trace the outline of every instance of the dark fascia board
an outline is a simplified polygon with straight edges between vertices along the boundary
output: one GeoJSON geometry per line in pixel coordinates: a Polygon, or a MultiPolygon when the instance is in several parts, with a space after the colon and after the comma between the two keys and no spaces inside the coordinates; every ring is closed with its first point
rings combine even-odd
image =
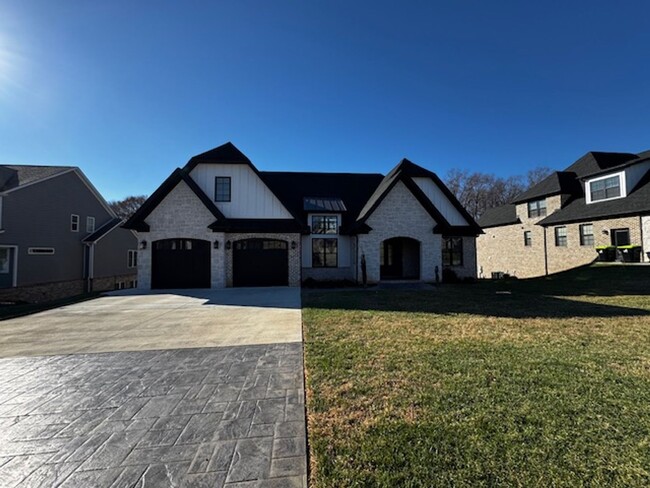
{"type": "Polygon", "coordinates": [[[489,225],[485,225],[481,226],[482,229],[486,229],[500,227],[505,227],[505,226],[521,224],[522,222],[518,217],[516,220],[502,223],[489,225]]]}
{"type": "Polygon", "coordinates": [[[543,227],[561,226],[567,224],[583,222],[589,223],[603,220],[607,220],[615,218],[619,218],[635,216],[643,216],[645,213],[641,211],[637,210],[635,211],[629,211],[613,212],[607,215],[592,217],[576,217],[556,220],[558,221],[545,222],[548,218],[542,220],[534,224],[543,227]]]}
{"type": "Polygon", "coordinates": [[[282,233],[295,232],[305,234],[309,234],[309,229],[302,225],[297,221],[293,219],[230,219],[226,220],[217,220],[208,227],[215,232],[249,232],[282,233]]]}
{"type": "Polygon", "coordinates": [[[144,221],[150,214],[175,187],[183,180],[193,192],[218,221],[227,219],[219,210],[216,206],[198,186],[190,176],[182,169],[177,168],[172,174],[165,180],[122,227],[142,232],[147,232],[150,230],[148,224],[144,221]]]}
{"type": "Polygon", "coordinates": [[[409,170],[415,172],[410,176],[427,176],[433,180],[433,181],[452,204],[461,214],[468,223],[469,226],[477,229],[480,233],[481,228],[475,220],[458,200],[455,195],[451,192],[440,178],[434,173],[414,163],[407,159],[402,160],[409,164],[409,170]]]}
{"type": "Polygon", "coordinates": [[[442,234],[446,237],[460,237],[464,236],[469,237],[476,237],[484,232],[477,232],[475,228],[471,226],[450,226],[442,231],[434,227],[434,234],[442,234]]]}
{"type": "Polygon", "coordinates": [[[82,242],[86,243],[90,243],[94,242],[98,240],[102,237],[107,234],[122,223],[122,219],[118,217],[110,220],[103,225],[92,233],[85,237],[82,242]]]}

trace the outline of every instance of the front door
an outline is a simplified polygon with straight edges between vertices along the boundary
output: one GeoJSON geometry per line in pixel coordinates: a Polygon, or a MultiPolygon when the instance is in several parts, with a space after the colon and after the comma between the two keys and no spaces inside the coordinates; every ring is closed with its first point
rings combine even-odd
{"type": "Polygon", "coordinates": [[[10,247],[0,247],[0,288],[9,288],[13,286],[14,269],[15,261],[15,249],[10,247]]]}

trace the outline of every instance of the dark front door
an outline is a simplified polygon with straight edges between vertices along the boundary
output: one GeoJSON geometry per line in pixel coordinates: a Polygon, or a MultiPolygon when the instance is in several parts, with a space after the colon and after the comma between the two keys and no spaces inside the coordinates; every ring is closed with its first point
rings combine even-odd
{"type": "Polygon", "coordinates": [[[286,241],[267,239],[247,239],[234,242],[233,259],[233,286],[237,287],[252,286],[288,286],[288,246],[286,241]]]}
{"type": "Polygon", "coordinates": [[[160,289],[179,288],[210,288],[210,243],[206,241],[193,239],[166,239],[153,242],[152,257],[152,288],[160,289]]]}
{"type": "Polygon", "coordinates": [[[389,239],[381,243],[380,268],[380,279],[398,279],[402,277],[403,264],[402,263],[402,241],[399,239],[389,239]]]}

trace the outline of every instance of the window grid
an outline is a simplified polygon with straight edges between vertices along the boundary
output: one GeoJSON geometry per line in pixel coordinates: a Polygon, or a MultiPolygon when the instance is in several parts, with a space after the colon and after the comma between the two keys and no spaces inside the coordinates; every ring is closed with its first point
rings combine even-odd
{"type": "Polygon", "coordinates": [[[593,246],[594,244],[593,224],[583,224],[579,226],[580,234],[580,242],[581,246],[593,246]]]}
{"type": "Polygon", "coordinates": [[[215,177],[215,196],[214,198],[216,202],[231,202],[231,177],[215,177]]]}
{"type": "Polygon", "coordinates": [[[528,217],[530,218],[541,217],[546,216],[547,212],[546,205],[546,201],[546,199],[539,200],[528,202],[528,217]]]}
{"type": "Polygon", "coordinates": [[[338,266],[338,240],[335,238],[317,238],[312,240],[312,267],[317,268],[334,268],[338,266]]]}
{"type": "Polygon", "coordinates": [[[532,231],[525,231],[524,234],[524,244],[527,248],[528,247],[532,246],[532,231]]]}
{"type": "Polygon", "coordinates": [[[602,200],[619,197],[621,195],[620,186],[620,175],[610,177],[591,182],[590,186],[591,202],[602,200]]]}
{"type": "Polygon", "coordinates": [[[312,216],[312,234],[338,234],[338,220],[337,216],[312,216]]]}
{"type": "Polygon", "coordinates": [[[566,227],[562,226],[563,227],[556,227],[555,230],[555,243],[556,247],[566,247],[567,245],[567,231],[566,227]]]}
{"type": "Polygon", "coordinates": [[[86,220],[86,231],[87,233],[91,233],[95,231],[95,218],[91,216],[88,216],[86,220]]]}
{"type": "Polygon", "coordinates": [[[135,250],[128,250],[127,263],[127,267],[130,268],[136,268],[137,266],[137,251],[135,250]]]}
{"type": "Polygon", "coordinates": [[[442,264],[445,266],[463,266],[463,245],[461,237],[443,237],[442,264]]]}
{"type": "Polygon", "coordinates": [[[79,230],[79,215],[73,214],[71,214],[70,223],[70,228],[71,232],[78,232],[79,230]]]}

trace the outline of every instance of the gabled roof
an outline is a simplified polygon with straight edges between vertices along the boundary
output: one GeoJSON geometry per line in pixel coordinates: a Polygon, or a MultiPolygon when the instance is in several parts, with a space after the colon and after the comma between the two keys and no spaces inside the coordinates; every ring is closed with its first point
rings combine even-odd
{"type": "Polygon", "coordinates": [[[75,170],[75,167],[67,166],[16,165],[0,165],[0,191],[4,192],[20,188],[54,176],[75,170]]]}
{"type": "Polygon", "coordinates": [[[145,220],[150,214],[162,201],[181,181],[186,183],[192,191],[201,201],[217,220],[225,220],[225,216],[221,212],[215,205],[198,186],[185,170],[177,168],[128,220],[122,227],[142,232],[149,232],[149,227],[145,220]]]}
{"type": "Polygon", "coordinates": [[[368,200],[361,211],[355,225],[365,224],[370,215],[375,211],[397,183],[401,181],[436,222],[436,233],[449,233],[453,230],[449,223],[414,181],[412,177],[430,177],[438,187],[461,214],[468,223],[468,229],[476,234],[482,233],[479,226],[439,178],[433,173],[415,164],[407,159],[402,159],[399,164],[388,173],[368,200]]]}
{"type": "Polygon", "coordinates": [[[516,197],[512,203],[520,203],[558,194],[578,195],[582,193],[582,188],[577,178],[576,173],[567,171],[556,171],[551,174],[540,182],[533,186],[516,197]]]}
{"type": "Polygon", "coordinates": [[[517,224],[522,222],[516,215],[516,205],[512,204],[508,204],[485,210],[479,220],[478,224],[483,228],[495,227],[499,226],[517,224]]]}
{"type": "Polygon", "coordinates": [[[591,151],[587,153],[564,171],[575,173],[579,178],[604,170],[608,170],[638,158],[638,154],[628,153],[604,152],[591,151]]]}
{"type": "Polygon", "coordinates": [[[197,165],[202,163],[211,164],[245,164],[255,168],[250,159],[243,154],[235,145],[230,142],[228,142],[222,145],[205,152],[192,157],[188,162],[183,169],[189,173],[197,165]]]}
{"type": "Polygon", "coordinates": [[[584,196],[576,199],[571,202],[563,208],[553,213],[539,222],[537,224],[544,226],[575,222],[589,220],[596,220],[602,218],[621,217],[629,215],[650,214],[650,171],[648,171],[631,192],[625,197],[612,200],[587,204],[584,196]]]}
{"type": "Polygon", "coordinates": [[[120,218],[117,217],[110,220],[90,234],[83,239],[82,238],[82,242],[87,243],[92,243],[96,242],[117,227],[124,221],[120,218]]]}

